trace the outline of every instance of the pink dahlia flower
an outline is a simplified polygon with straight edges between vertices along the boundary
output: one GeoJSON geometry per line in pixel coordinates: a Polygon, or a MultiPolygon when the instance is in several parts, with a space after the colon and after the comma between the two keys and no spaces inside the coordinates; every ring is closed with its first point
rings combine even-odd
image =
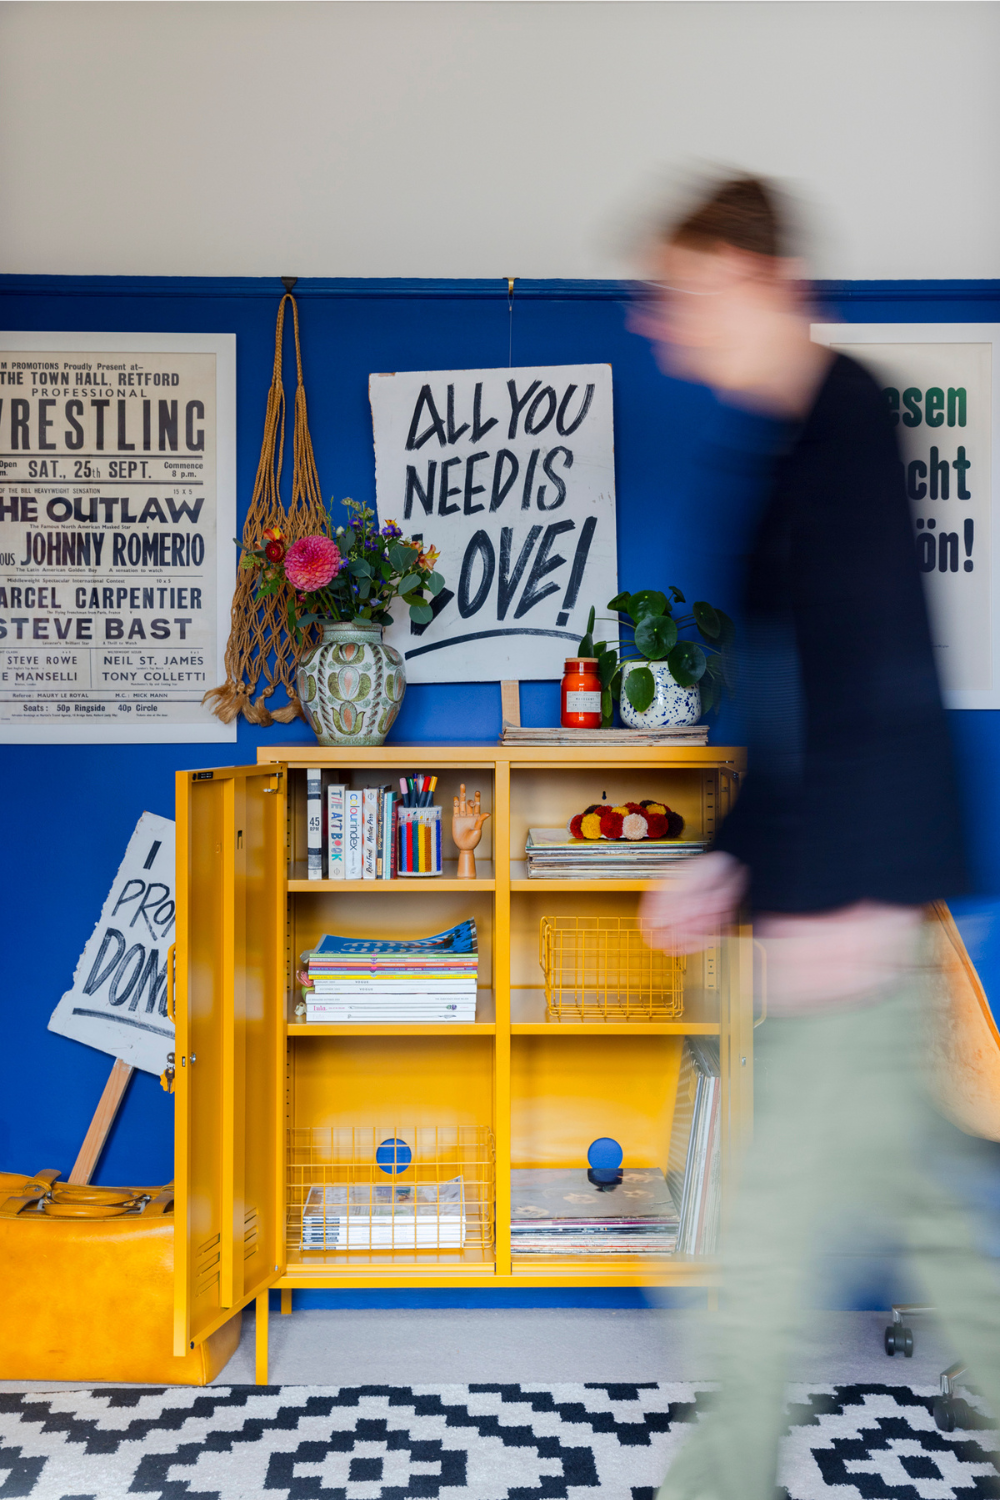
{"type": "Polygon", "coordinates": [[[288,580],[299,592],[310,592],[324,587],[339,573],[342,563],[340,551],[334,542],[322,535],[311,535],[300,539],[289,548],[285,558],[285,572],[288,580]]]}

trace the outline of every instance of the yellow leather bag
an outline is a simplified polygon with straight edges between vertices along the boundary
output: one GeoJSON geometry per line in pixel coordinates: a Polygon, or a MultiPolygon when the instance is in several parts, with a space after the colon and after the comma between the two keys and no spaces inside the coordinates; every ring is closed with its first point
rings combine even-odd
{"type": "Polygon", "coordinates": [[[4,1290],[0,1319],[0,1379],[204,1385],[222,1370],[239,1344],[241,1321],[239,1313],[197,1348],[177,1359],[172,1352],[174,1248],[173,1194],[170,1188],[101,1188],[61,1183],[57,1171],[47,1170],[32,1177],[0,1173],[0,1276],[4,1290]]]}

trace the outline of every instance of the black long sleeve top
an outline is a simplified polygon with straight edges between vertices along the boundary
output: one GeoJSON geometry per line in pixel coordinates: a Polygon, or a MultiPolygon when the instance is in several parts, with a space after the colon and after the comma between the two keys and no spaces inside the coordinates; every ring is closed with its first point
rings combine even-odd
{"type": "Polygon", "coordinates": [[[776,460],[772,483],[752,544],[745,582],[744,648],[740,654],[740,691],[746,706],[750,771],[744,789],[715,844],[750,867],[750,903],[756,911],[815,912],[867,900],[913,905],[957,894],[966,888],[965,861],[950,741],[940,696],[896,438],[882,394],[867,370],[845,356],[835,356],[809,414],[776,460]]]}

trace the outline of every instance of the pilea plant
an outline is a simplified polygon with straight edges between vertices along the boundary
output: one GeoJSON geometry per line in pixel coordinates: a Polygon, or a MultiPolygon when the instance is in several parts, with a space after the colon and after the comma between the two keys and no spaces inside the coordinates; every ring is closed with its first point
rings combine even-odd
{"type": "MultiPolygon", "coordinates": [[[[620,592],[606,606],[617,614],[607,618],[619,628],[619,642],[594,641],[595,609],[591,607],[587,630],[578,647],[579,656],[596,657],[602,690],[602,728],[612,725],[614,706],[622,691],[622,663],[636,661],[665,662],[675,680],[682,688],[700,684],[703,712],[717,711],[724,687],[731,694],[735,683],[732,650],[736,630],[728,614],[704,601],[694,601],[688,614],[675,614],[675,607],[686,605],[685,595],[675,586],[669,586],[669,593],[648,589],[634,593],[620,592]],[[696,632],[704,643],[690,637],[696,632]]],[[[629,670],[623,686],[627,699],[638,713],[651,706],[655,695],[654,677],[646,666],[629,670]]]]}

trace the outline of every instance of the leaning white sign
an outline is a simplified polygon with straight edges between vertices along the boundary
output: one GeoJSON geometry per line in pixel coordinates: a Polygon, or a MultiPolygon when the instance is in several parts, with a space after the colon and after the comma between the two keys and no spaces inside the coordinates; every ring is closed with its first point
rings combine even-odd
{"type": "Polygon", "coordinates": [[[812,338],[869,365],[881,383],[899,435],[907,491],[912,507],[918,558],[925,581],[936,659],[947,706],[954,708],[1000,708],[1000,612],[993,607],[994,580],[1000,580],[1000,518],[996,513],[998,490],[992,456],[1000,436],[1000,324],[814,324],[812,338]]]}
{"type": "Polygon", "coordinates": [[[447,585],[433,602],[434,619],[424,626],[410,622],[405,604],[397,600],[387,638],[404,655],[409,682],[558,678],[583,633],[591,604],[602,608],[618,592],[611,366],[595,365],[376,374],[369,377],[376,455],[377,510],[382,524],[391,519],[441,553],[437,566],[447,585]]]}
{"type": "Polygon", "coordinates": [[[159,1075],[167,1067],[167,1053],[173,1049],[174,1027],[167,1008],[168,950],[175,937],[175,826],[173,821],[155,814],[143,813],[132,835],[97,924],[84,949],[74,975],[72,988],[62,996],[50,1019],[48,1029],[108,1053],[137,1068],[159,1075]]]}

